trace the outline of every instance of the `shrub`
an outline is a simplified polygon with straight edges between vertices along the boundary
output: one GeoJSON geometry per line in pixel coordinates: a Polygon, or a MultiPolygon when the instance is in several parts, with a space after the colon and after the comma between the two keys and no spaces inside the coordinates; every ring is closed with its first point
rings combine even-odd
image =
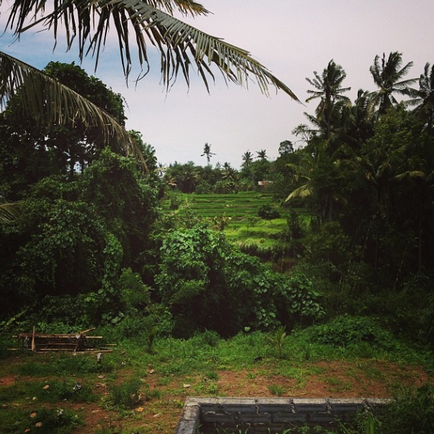
{"type": "Polygon", "coordinates": [[[331,345],[338,347],[347,347],[365,342],[377,348],[388,349],[393,349],[397,343],[391,333],[380,327],[373,319],[366,317],[340,316],[325,324],[311,327],[310,332],[311,338],[313,342],[322,344],[331,345]]]}
{"type": "Polygon", "coordinates": [[[262,218],[262,219],[269,220],[280,218],[280,214],[278,210],[274,209],[270,204],[264,204],[259,208],[258,212],[258,216],[262,218]]]}

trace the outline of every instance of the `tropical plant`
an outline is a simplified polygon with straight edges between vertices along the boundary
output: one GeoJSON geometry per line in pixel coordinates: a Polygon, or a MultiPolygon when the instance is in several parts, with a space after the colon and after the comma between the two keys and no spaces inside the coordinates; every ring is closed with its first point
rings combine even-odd
{"type": "Polygon", "coordinates": [[[20,205],[17,201],[13,203],[0,203],[0,222],[6,223],[8,222],[12,222],[16,220],[20,213],[20,205]]]}
{"type": "Polygon", "coordinates": [[[278,357],[280,360],[282,358],[282,354],[283,348],[287,334],[285,329],[286,328],[282,326],[275,330],[273,334],[266,335],[267,338],[275,347],[277,349],[278,357]]]}
{"type": "Polygon", "coordinates": [[[200,155],[202,156],[206,156],[207,160],[207,164],[209,165],[210,164],[210,160],[213,155],[217,155],[216,154],[211,152],[211,145],[207,143],[205,143],[204,147],[203,154],[200,155]]]}
{"type": "Polygon", "coordinates": [[[288,140],[285,140],[280,143],[278,152],[281,157],[289,154],[294,152],[294,146],[292,142],[288,140]]]}
{"type": "Polygon", "coordinates": [[[342,84],[346,77],[346,74],[342,67],[331,60],[320,76],[315,70],[314,73],[315,79],[305,78],[316,90],[310,90],[306,91],[312,96],[306,99],[306,103],[319,97],[320,102],[315,111],[318,124],[321,126],[323,136],[327,139],[329,139],[334,126],[332,122],[336,103],[340,102],[349,103],[349,98],[342,94],[352,89],[342,87],[342,84]]]}
{"type": "Polygon", "coordinates": [[[250,151],[246,151],[242,156],[243,163],[242,165],[244,169],[248,169],[250,165],[253,161],[253,155],[250,151]]]}
{"type": "Polygon", "coordinates": [[[71,49],[76,39],[78,39],[78,53],[81,60],[89,53],[96,57],[96,66],[105,43],[110,24],[113,23],[118,37],[120,58],[125,75],[130,73],[132,62],[131,37],[137,46],[139,64],[146,64],[145,71],[149,70],[148,44],[153,45],[160,52],[162,80],[167,89],[175,81],[180,72],[190,84],[190,66],[195,65],[207,89],[209,77],[214,78],[210,65],[215,65],[229,80],[245,86],[250,76],[255,77],[261,90],[266,93],[270,84],[282,90],[293,98],[297,99],[293,92],[262,65],[251,57],[248,52],[202,32],[174,17],[176,12],[191,16],[207,15],[209,11],[201,5],[191,1],[171,0],[145,1],[138,3],[127,0],[118,0],[108,3],[78,2],[54,2],[52,9],[44,8],[38,0],[28,2],[19,0],[12,4],[6,25],[18,36],[31,28],[44,28],[52,30],[55,41],[65,36],[67,48],[71,49]],[[62,23],[66,25],[68,30],[64,34],[61,30],[62,23]]]}
{"type": "Polygon", "coordinates": [[[383,115],[387,109],[397,104],[398,100],[395,98],[395,94],[407,96],[411,94],[410,86],[415,83],[416,79],[411,79],[403,80],[413,65],[413,62],[409,62],[402,68],[402,54],[398,52],[391,52],[387,59],[384,52],[382,58],[375,56],[374,63],[370,69],[374,82],[379,89],[372,93],[375,105],[378,106],[378,114],[383,115]]]}
{"type": "Polygon", "coordinates": [[[266,151],[265,149],[261,149],[261,150],[256,152],[257,154],[257,158],[262,161],[263,160],[267,160],[267,156],[266,151]]]}
{"type": "Polygon", "coordinates": [[[429,133],[432,134],[434,122],[434,65],[430,67],[430,63],[425,63],[424,72],[420,75],[419,82],[419,89],[412,92],[413,99],[409,101],[409,104],[416,106],[416,111],[426,123],[429,133]]]}

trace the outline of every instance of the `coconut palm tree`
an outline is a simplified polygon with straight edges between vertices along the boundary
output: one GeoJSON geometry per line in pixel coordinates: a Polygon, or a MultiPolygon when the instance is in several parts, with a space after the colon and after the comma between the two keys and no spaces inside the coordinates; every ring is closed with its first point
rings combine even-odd
{"type": "Polygon", "coordinates": [[[386,60],[385,52],[380,60],[379,55],[375,56],[374,63],[370,68],[373,79],[379,89],[372,93],[376,107],[378,105],[378,116],[385,114],[386,110],[398,103],[395,94],[407,96],[412,94],[412,90],[410,87],[417,79],[411,79],[403,80],[413,65],[413,62],[409,62],[402,68],[402,54],[398,52],[391,52],[386,60]]]}
{"type": "Polygon", "coordinates": [[[256,152],[257,154],[257,158],[262,161],[268,160],[267,159],[266,150],[262,149],[261,150],[256,152]]]}
{"type": "Polygon", "coordinates": [[[350,87],[344,88],[342,84],[346,77],[346,74],[342,67],[331,60],[320,76],[315,70],[314,73],[315,79],[305,78],[316,90],[308,90],[307,93],[311,95],[305,102],[308,102],[319,97],[320,102],[315,111],[316,118],[318,123],[323,129],[322,133],[326,139],[330,138],[331,132],[333,128],[332,122],[336,111],[336,105],[338,102],[348,104],[350,102],[349,98],[343,95],[343,94],[351,89],[350,87]]]}
{"type": "Polygon", "coordinates": [[[203,154],[200,155],[202,156],[206,156],[207,160],[207,164],[209,165],[210,164],[210,160],[213,155],[217,155],[216,154],[211,152],[211,145],[207,143],[205,143],[204,147],[203,154]]]}
{"type": "Polygon", "coordinates": [[[238,174],[237,170],[230,165],[230,163],[226,162],[225,162],[223,166],[222,178],[228,181],[234,182],[237,180],[238,174]]]}
{"type": "Polygon", "coordinates": [[[408,103],[415,106],[417,111],[425,122],[429,132],[431,135],[434,124],[434,65],[430,67],[430,63],[425,63],[424,72],[420,75],[419,82],[419,89],[414,92],[414,98],[408,103]]]}
{"type": "Polygon", "coordinates": [[[247,170],[253,161],[253,155],[250,151],[246,151],[242,156],[242,160],[243,160],[242,166],[247,170]]]}

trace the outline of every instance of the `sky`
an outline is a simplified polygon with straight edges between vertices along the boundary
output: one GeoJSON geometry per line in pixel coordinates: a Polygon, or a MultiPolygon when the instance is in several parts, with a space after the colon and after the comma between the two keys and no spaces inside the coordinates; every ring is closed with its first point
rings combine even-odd
{"type": "MultiPolygon", "coordinates": [[[[346,71],[347,77],[343,85],[352,89],[347,95],[354,100],[359,88],[372,91],[376,89],[369,71],[376,55],[397,51],[402,53],[403,65],[411,61],[415,63],[406,78],[418,78],[426,63],[434,64],[434,0],[202,0],[201,3],[213,14],[186,20],[191,24],[203,31],[245,49],[282,81],[304,102],[311,87],[305,78],[314,78],[314,71],[321,73],[332,59],[346,71]]],[[[160,65],[156,50],[151,59],[151,71],[136,86],[132,80],[139,74],[138,59],[132,59],[135,64],[129,85],[125,82],[120,61],[115,33],[111,32],[96,73],[92,58],[87,58],[81,66],[91,75],[95,75],[115,92],[122,94],[126,101],[127,128],[141,132],[144,141],[155,148],[158,162],[164,164],[193,162],[198,165],[206,166],[206,157],[202,156],[205,143],[210,144],[212,153],[211,164],[228,162],[235,168],[240,168],[243,153],[250,151],[255,157],[257,151],[265,150],[270,161],[277,158],[280,142],[291,139],[295,146],[301,145],[291,131],[301,123],[307,123],[305,112],[313,114],[317,104],[316,100],[304,104],[298,103],[282,92],[276,92],[270,87],[270,97],[264,96],[253,82],[246,89],[231,83],[227,85],[218,73],[209,94],[199,78],[194,78],[189,89],[181,76],[168,94],[160,81],[160,65]]],[[[0,34],[0,50],[38,68],[44,68],[49,61],[72,62],[79,64],[77,45],[67,53],[60,42],[53,52],[54,43],[52,33],[29,31],[17,42],[12,43],[9,33],[0,34]]],[[[7,14],[7,0],[3,0],[0,26],[3,30],[7,14]]]]}

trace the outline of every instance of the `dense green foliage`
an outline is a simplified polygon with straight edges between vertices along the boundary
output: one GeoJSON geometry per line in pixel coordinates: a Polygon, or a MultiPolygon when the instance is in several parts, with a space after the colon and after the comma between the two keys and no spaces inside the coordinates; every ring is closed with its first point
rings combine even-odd
{"type": "Polygon", "coordinates": [[[270,329],[281,323],[293,326],[296,320],[309,319],[318,319],[323,315],[323,311],[317,301],[318,295],[312,288],[312,283],[302,275],[295,275],[288,278],[270,270],[254,257],[234,251],[225,240],[223,233],[198,226],[191,229],[174,231],[166,237],[161,248],[161,259],[160,272],[156,281],[163,305],[169,306],[176,322],[176,330],[189,334],[195,330],[209,328],[217,331],[223,335],[233,334],[245,327],[252,327],[256,329],[270,329]]]}
{"type": "MultiPolygon", "coordinates": [[[[431,290],[433,259],[429,249],[434,242],[432,175],[434,171],[431,70],[428,64],[420,78],[418,90],[409,87],[414,81],[399,82],[412,65],[400,69],[401,55],[393,52],[381,65],[377,57],[371,70],[376,86],[389,85],[383,93],[360,91],[354,103],[346,95],[344,68],[331,61],[321,74],[315,73],[309,100],[319,101],[314,114],[307,114],[310,125],[300,125],[294,130],[305,145],[296,149],[287,139],[280,144],[278,160],[269,162],[265,150],[244,153],[241,170],[234,169],[229,163],[210,165],[215,154],[209,144],[204,147],[205,167],[175,163],[166,168],[159,167],[153,148],[142,142],[139,132],[129,133],[146,161],[147,173],[115,143],[105,143],[97,133],[78,124],[69,128],[53,126],[44,132],[19,124],[20,92],[1,115],[1,199],[15,212],[1,215],[0,307],[4,326],[73,327],[87,327],[100,324],[117,324],[120,332],[132,337],[140,330],[146,330],[148,352],[152,352],[155,338],[168,335],[188,337],[199,331],[210,330],[229,337],[246,328],[253,330],[288,330],[345,314],[352,318],[324,325],[311,339],[330,341],[340,347],[356,342],[376,342],[383,339],[365,316],[375,316],[394,333],[404,334],[419,343],[432,343],[434,308],[431,290]],[[415,108],[392,97],[398,87],[415,108]]],[[[125,119],[122,98],[75,65],[48,64],[47,72],[93,98],[122,123],[125,119]]]]}

